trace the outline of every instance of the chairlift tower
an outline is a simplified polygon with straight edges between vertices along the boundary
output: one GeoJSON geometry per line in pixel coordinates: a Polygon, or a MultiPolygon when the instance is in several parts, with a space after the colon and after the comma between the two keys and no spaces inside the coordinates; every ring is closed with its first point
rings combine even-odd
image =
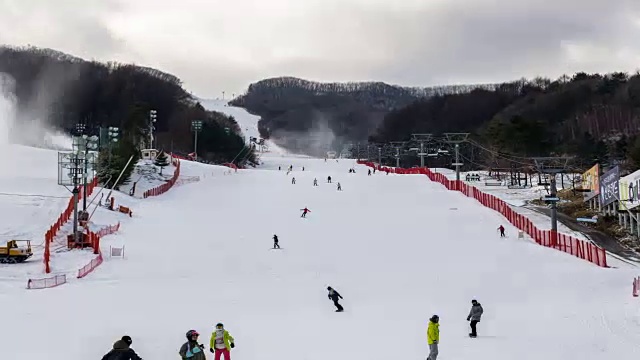
{"type": "Polygon", "coordinates": [[[420,150],[418,154],[417,154],[420,158],[420,166],[423,167],[425,166],[424,161],[424,157],[428,155],[424,150],[424,144],[429,142],[432,138],[434,134],[428,133],[418,133],[414,134],[411,134],[412,138],[412,140],[419,142],[420,146],[420,150]]]}
{"type": "Polygon", "coordinates": [[[444,133],[445,138],[445,142],[449,144],[454,144],[455,150],[455,163],[451,164],[454,165],[456,169],[456,180],[460,182],[460,167],[464,164],[460,162],[459,155],[459,145],[467,140],[470,133],[444,133]]]}
{"type": "Polygon", "coordinates": [[[567,165],[571,157],[537,157],[533,158],[537,170],[541,173],[550,175],[550,194],[545,199],[545,203],[550,204],[551,206],[551,243],[553,247],[557,242],[557,204],[560,200],[557,196],[556,176],[558,174],[567,172],[567,165]]]}
{"type": "Polygon", "coordinates": [[[399,141],[397,142],[391,142],[391,144],[395,147],[396,151],[395,155],[394,156],[396,160],[396,168],[399,168],[400,166],[400,149],[407,143],[403,141],[399,141]]]}

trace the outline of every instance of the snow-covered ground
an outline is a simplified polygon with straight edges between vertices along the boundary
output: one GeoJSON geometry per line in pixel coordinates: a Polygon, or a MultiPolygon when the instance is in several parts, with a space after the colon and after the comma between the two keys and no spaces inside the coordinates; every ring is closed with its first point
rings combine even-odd
{"type": "MultiPolygon", "coordinates": [[[[224,100],[214,99],[199,99],[201,104],[206,110],[220,112],[234,117],[238,123],[245,138],[245,140],[248,144],[250,137],[261,138],[258,128],[258,123],[260,117],[249,113],[246,109],[228,105],[228,102],[224,100]]],[[[268,140],[264,142],[268,145],[268,152],[272,155],[286,156],[291,157],[292,155],[272,142],[268,140]]]]}
{"type": "MultiPolygon", "coordinates": [[[[537,228],[544,230],[551,230],[551,219],[546,215],[527,207],[529,201],[542,198],[548,194],[544,186],[539,186],[537,176],[532,177],[533,187],[522,189],[509,189],[506,183],[500,186],[490,185],[486,185],[486,183],[497,183],[493,180],[485,180],[489,173],[482,171],[471,171],[469,172],[461,172],[461,179],[465,180],[466,174],[480,174],[481,181],[467,181],[468,184],[477,188],[483,192],[494,196],[501,199],[511,206],[514,211],[525,216],[531,220],[537,228]]],[[[573,230],[558,222],[558,231],[579,239],[590,241],[584,234],[573,230]]],[[[436,171],[444,174],[450,179],[456,179],[455,170],[437,168],[436,171]]],[[[559,174],[556,178],[558,189],[563,189],[561,177],[559,174]]],[[[564,184],[564,188],[568,189],[571,188],[571,183],[565,175],[564,184]]]]}
{"type": "MultiPolygon", "coordinates": [[[[569,255],[525,241],[498,238],[495,227],[505,219],[475,201],[416,175],[368,177],[365,167],[356,166],[356,174],[348,174],[354,160],[329,161],[265,154],[261,170],[232,170],[184,161],[181,167],[185,176],[202,176],[198,182],[177,186],[164,195],[141,200],[116,192],[116,201],[134,209],[133,218],[99,209],[93,219],[97,225],[123,221],[120,233],[106,237],[101,246],[126,245],[126,259],[107,259],[103,265],[84,279],[70,279],[70,283],[53,289],[29,291],[1,279],[0,306],[7,310],[0,335],[6,359],[77,359],[100,358],[124,333],[133,337],[133,346],[144,359],[174,359],[188,329],[198,330],[205,345],[214,324],[221,321],[236,339],[233,359],[411,359],[427,357],[426,329],[429,316],[439,314],[441,321],[440,358],[465,360],[559,359],[636,359],[640,353],[640,302],[630,294],[635,269],[603,269],[569,255]],[[467,316],[472,298],[478,298],[485,310],[477,339],[469,339],[467,316]],[[345,313],[335,313],[324,288],[334,286],[344,297],[345,313]],[[270,250],[273,233],[279,236],[282,250],[270,250]],[[306,206],[312,211],[305,219],[300,218],[300,210],[306,206]],[[276,170],[294,164],[293,174],[276,170]],[[325,183],[330,174],[334,184],[325,183]],[[344,191],[335,190],[339,181],[344,191]],[[311,186],[316,177],[320,186],[311,186]]],[[[0,267],[0,279],[16,275],[24,264],[0,267]]],[[[46,227],[63,207],[43,200],[37,208],[49,207],[55,216],[42,220],[46,227]]],[[[5,223],[3,232],[17,232],[16,224],[5,223]]]]}

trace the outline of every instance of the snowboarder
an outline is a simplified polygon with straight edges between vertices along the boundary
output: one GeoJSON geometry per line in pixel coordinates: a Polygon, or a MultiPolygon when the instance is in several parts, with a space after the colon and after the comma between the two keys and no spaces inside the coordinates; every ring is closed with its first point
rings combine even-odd
{"type": "Polygon", "coordinates": [[[306,218],[306,214],[310,212],[310,210],[309,209],[305,207],[305,208],[300,210],[302,211],[301,217],[306,218]]]}
{"type": "Polygon", "coordinates": [[[504,226],[500,225],[498,229],[500,233],[500,237],[504,237],[506,236],[505,234],[505,230],[504,226]]]}
{"type": "Polygon", "coordinates": [[[183,360],[206,360],[206,356],[204,350],[205,348],[203,344],[199,344],[198,341],[199,333],[195,330],[189,330],[186,334],[187,342],[183,344],[179,350],[179,354],[183,360]]]}
{"type": "Polygon", "coordinates": [[[368,169],[368,176],[371,176],[372,174],[372,173],[371,169],[368,169]]]}
{"type": "Polygon", "coordinates": [[[331,183],[331,176],[328,176],[327,181],[329,183],[331,183]]]}
{"type": "Polygon", "coordinates": [[[329,291],[328,296],[329,299],[332,300],[337,309],[336,312],[342,312],[345,310],[344,309],[341,304],[338,303],[339,299],[343,299],[343,297],[335,290],[331,287],[330,286],[326,288],[329,291]]]}
{"type": "Polygon", "coordinates": [[[102,360],[142,360],[136,353],[133,349],[130,348],[132,341],[131,336],[124,335],[121,339],[116,341],[113,345],[113,349],[103,356],[102,360]]]}
{"type": "Polygon", "coordinates": [[[473,338],[477,337],[476,325],[480,320],[483,313],[483,309],[481,305],[476,299],[471,300],[472,306],[469,314],[466,321],[470,321],[471,333],[468,335],[473,338]]]}
{"type": "Polygon", "coordinates": [[[375,174],[376,170],[375,166],[373,169],[373,174],[375,174]]]}
{"type": "Polygon", "coordinates": [[[225,360],[230,360],[230,349],[235,347],[234,343],[234,339],[224,327],[222,323],[218,323],[216,326],[216,330],[212,333],[210,341],[210,351],[215,354],[215,360],[220,360],[221,355],[225,354],[224,355],[225,360]]]}
{"type": "Polygon", "coordinates": [[[275,249],[280,249],[279,242],[278,244],[279,240],[276,234],[274,234],[273,237],[274,244],[273,247],[275,249]]]}
{"type": "Polygon", "coordinates": [[[316,178],[314,178],[313,185],[314,186],[318,186],[318,183],[316,178]]]}
{"type": "Polygon", "coordinates": [[[280,167],[279,165],[278,170],[281,171],[281,166],[280,167]]]}
{"type": "Polygon", "coordinates": [[[302,171],[306,170],[305,169],[304,165],[302,168],[302,171]]]}
{"type": "Polygon", "coordinates": [[[342,188],[340,183],[338,181],[337,185],[337,189],[338,191],[342,191],[342,188]]]}
{"type": "Polygon", "coordinates": [[[295,177],[292,177],[292,184],[295,184],[296,182],[295,177]]]}
{"type": "Polygon", "coordinates": [[[427,334],[427,338],[430,352],[426,360],[436,360],[438,355],[439,331],[439,315],[433,315],[430,319],[428,326],[427,334]]]}

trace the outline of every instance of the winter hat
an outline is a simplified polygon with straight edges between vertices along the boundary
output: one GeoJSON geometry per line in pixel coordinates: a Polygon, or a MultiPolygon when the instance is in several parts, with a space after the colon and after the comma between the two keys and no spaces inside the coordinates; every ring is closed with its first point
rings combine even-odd
{"type": "Polygon", "coordinates": [[[128,344],[129,345],[133,344],[132,343],[132,338],[130,336],[126,335],[122,336],[121,340],[128,344]]]}

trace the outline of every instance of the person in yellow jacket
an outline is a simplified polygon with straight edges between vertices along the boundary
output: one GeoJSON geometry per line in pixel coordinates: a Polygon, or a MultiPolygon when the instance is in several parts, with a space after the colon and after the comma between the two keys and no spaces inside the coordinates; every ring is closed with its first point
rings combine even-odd
{"type": "Polygon", "coordinates": [[[230,349],[235,347],[234,343],[234,339],[224,327],[222,323],[218,323],[216,326],[216,330],[212,333],[210,341],[210,352],[215,353],[215,360],[220,360],[221,355],[224,354],[225,360],[231,360],[230,355],[230,349]]]}
{"type": "Polygon", "coordinates": [[[433,315],[430,319],[428,326],[427,334],[427,338],[430,351],[429,355],[426,360],[436,360],[438,355],[439,333],[439,319],[438,315],[433,315]]]}

